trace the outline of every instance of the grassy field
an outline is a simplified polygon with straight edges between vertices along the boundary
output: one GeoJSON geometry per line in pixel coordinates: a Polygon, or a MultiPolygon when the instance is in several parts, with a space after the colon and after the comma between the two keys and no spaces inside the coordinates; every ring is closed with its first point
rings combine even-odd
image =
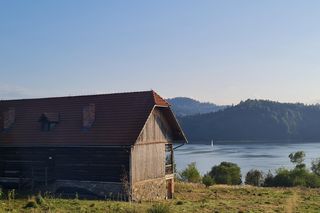
{"type": "Polygon", "coordinates": [[[146,212],[155,205],[164,205],[168,207],[170,212],[198,212],[270,212],[320,212],[320,189],[292,188],[261,188],[245,186],[214,186],[207,188],[201,185],[177,183],[176,188],[175,199],[166,201],[156,202],[129,203],[127,202],[78,200],[79,199],[61,199],[46,197],[37,204],[35,198],[27,199],[6,199],[0,200],[0,212],[14,212],[18,213],[31,212],[86,212],[106,212],[141,213],[146,212]]]}

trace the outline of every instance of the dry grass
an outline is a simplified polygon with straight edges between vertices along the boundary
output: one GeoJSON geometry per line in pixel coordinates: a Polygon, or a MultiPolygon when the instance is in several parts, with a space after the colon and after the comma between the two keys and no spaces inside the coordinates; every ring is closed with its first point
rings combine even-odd
{"type": "Polygon", "coordinates": [[[238,212],[320,212],[320,189],[294,188],[261,188],[245,186],[227,186],[217,185],[207,188],[199,184],[193,184],[177,183],[176,188],[175,199],[166,201],[156,202],[133,203],[108,201],[96,201],[80,200],[76,199],[72,200],[48,198],[44,198],[45,202],[33,208],[26,208],[26,204],[28,203],[28,199],[4,200],[0,200],[0,212],[18,212],[16,213],[33,212],[35,213],[40,212],[81,212],[95,212],[144,213],[155,204],[162,203],[168,206],[171,212],[175,213],[186,212],[195,212],[199,213],[214,212],[238,212]]]}

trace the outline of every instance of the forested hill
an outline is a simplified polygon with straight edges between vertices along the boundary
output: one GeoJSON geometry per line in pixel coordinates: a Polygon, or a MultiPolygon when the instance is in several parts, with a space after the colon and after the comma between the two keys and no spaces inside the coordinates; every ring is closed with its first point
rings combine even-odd
{"type": "Polygon", "coordinates": [[[221,106],[211,103],[205,102],[207,103],[200,102],[196,100],[190,98],[182,97],[175,97],[177,98],[167,99],[167,100],[171,105],[171,107],[177,116],[181,117],[182,116],[201,114],[219,111],[220,110],[226,108],[226,106],[221,106]]]}
{"type": "Polygon", "coordinates": [[[221,111],[205,114],[182,117],[179,117],[180,122],[185,132],[191,143],[195,141],[225,140],[305,140],[320,141],[320,105],[314,105],[310,106],[302,104],[291,104],[260,100],[247,100],[237,105],[229,107],[221,111]]]}

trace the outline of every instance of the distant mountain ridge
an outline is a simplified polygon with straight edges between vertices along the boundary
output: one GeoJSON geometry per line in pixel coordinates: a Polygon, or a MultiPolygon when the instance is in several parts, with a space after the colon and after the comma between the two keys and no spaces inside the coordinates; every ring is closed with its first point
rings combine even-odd
{"type": "Polygon", "coordinates": [[[228,107],[220,111],[204,114],[179,117],[180,122],[186,134],[190,141],[210,141],[211,139],[220,140],[232,140],[236,141],[243,140],[302,140],[320,141],[320,105],[311,105],[283,103],[265,100],[250,100],[250,99],[237,105],[228,107]]]}
{"type": "Polygon", "coordinates": [[[209,113],[218,111],[223,109],[227,107],[225,106],[220,106],[212,103],[206,102],[201,102],[190,98],[184,97],[178,97],[174,98],[168,99],[167,100],[171,105],[172,110],[175,112],[176,116],[180,117],[192,115],[209,113]]]}

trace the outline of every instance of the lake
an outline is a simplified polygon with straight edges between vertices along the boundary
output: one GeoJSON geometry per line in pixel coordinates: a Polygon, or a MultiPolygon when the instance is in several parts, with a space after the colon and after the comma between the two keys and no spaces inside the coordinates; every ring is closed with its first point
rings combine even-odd
{"type": "Polygon", "coordinates": [[[287,143],[249,143],[227,144],[217,144],[212,147],[209,145],[203,145],[187,144],[175,150],[175,159],[178,171],[180,171],[186,167],[190,162],[196,162],[196,164],[201,173],[204,174],[211,169],[212,166],[217,165],[224,161],[236,163],[240,166],[242,174],[244,175],[251,169],[258,169],[268,173],[269,169],[273,172],[280,167],[285,167],[290,168],[294,167],[287,156],[292,152],[303,151],[306,153],[306,158],[305,162],[308,168],[310,168],[310,164],[313,159],[320,157],[320,143],[293,143],[291,144],[287,143]]]}

